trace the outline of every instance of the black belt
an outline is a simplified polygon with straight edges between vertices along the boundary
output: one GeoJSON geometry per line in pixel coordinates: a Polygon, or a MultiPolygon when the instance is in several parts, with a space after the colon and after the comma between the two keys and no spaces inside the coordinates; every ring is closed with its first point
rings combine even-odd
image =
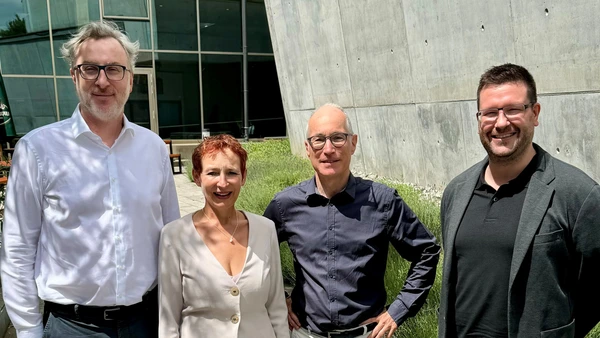
{"type": "Polygon", "coordinates": [[[352,338],[357,337],[363,335],[372,330],[377,326],[377,322],[373,322],[368,324],[349,329],[329,331],[320,334],[325,337],[338,338],[352,338]]]}
{"type": "Polygon", "coordinates": [[[60,304],[47,301],[44,303],[45,310],[55,315],[74,320],[90,319],[92,320],[109,321],[126,319],[143,314],[145,310],[152,306],[153,302],[155,305],[158,299],[151,299],[157,297],[157,289],[156,287],[145,295],[144,296],[142,302],[127,306],[120,305],[101,307],[103,306],[91,306],[75,304],[60,304]]]}

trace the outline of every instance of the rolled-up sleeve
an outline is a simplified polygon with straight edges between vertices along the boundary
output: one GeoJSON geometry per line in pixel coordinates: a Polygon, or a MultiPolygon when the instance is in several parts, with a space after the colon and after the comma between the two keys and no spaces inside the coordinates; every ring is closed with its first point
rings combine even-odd
{"type": "Polygon", "coordinates": [[[37,338],[42,337],[42,316],[39,310],[39,302],[37,288],[35,281],[35,263],[42,223],[42,192],[43,182],[40,162],[35,151],[25,140],[21,140],[16,146],[13,158],[6,192],[2,247],[1,254],[1,272],[3,296],[8,315],[15,328],[19,338],[37,338]]]}
{"type": "Polygon", "coordinates": [[[411,262],[411,266],[408,272],[403,288],[387,311],[399,326],[404,321],[409,317],[414,316],[424,304],[428,294],[435,280],[437,264],[439,259],[440,249],[434,237],[397,193],[395,191],[390,205],[388,225],[388,233],[390,237],[390,241],[399,254],[405,259],[411,262]]]}

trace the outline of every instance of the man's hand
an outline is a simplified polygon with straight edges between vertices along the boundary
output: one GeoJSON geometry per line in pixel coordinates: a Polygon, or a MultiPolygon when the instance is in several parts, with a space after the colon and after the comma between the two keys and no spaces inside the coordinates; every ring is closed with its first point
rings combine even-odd
{"type": "Polygon", "coordinates": [[[371,333],[367,338],[391,338],[394,332],[397,330],[398,326],[386,310],[378,316],[367,320],[360,325],[368,324],[372,322],[376,322],[378,323],[371,333]]]}
{"type": "Polygon", "coordinates": [[[294,312],[293,313],[292,308],[291,304],[292,304],[291,298],[286,298],[286,303],[288,311],[288,325],[290,330],[296,330],[301,328],[301,326],[298,318],[294,312]]]}

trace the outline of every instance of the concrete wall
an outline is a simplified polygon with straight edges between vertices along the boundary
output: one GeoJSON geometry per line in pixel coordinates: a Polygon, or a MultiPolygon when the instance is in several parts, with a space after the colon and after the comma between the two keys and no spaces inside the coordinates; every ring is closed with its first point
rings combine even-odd
{"type": "Polygon", "coordinates": [[[579,167],[596,179],[600,179],[600,139],[597,130],[600,126],[600,24],[595,15],[600,11],[600,2],[593,0],[497,0],[491,1],[469,0],[454,1],[424,0],[409,1],[397,0],[265,0],[285,112],[288,133],[294,153],[303,155],[306,121],[315,108],[326,102],[333,102],[345,107],[359,136],[359,146],[352,165],[354,169],[425,185],[445,186],[449,180],[486,155],[477,137],[476,90],[480,75],[491,66],[509,62],[520,64],[528,68],[536,80],[542,108],[539,127],[535,131],[535,141],[555,156],[579,167]]]}

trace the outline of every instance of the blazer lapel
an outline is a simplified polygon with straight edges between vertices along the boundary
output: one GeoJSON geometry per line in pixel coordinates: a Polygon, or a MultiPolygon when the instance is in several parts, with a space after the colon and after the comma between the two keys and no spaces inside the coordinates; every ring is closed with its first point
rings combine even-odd
{"type": "Polygon", "coordinates": [[[453,252],[454,241],[460,223],[466,210],[479,177],[484,167],[488,162],[487,156],[484,160],[470,168],[463,182],[456,189],[452,195],[452,199],[450,202],[450,210],[446,210],[447,216],[445,232],[445,241],[444,245],[445,255],[453,252]]]}
{"type": "Polygon", "coordinates": [[[536,148],[537,151],[543,158],[538,169],[533,175],[529,183],[527,193],[525,198],[517,231],[511,264],[509,284],[509,294],[512,289],[513,283],[527,253],[547,211],[550,202],[555,190],[548,185],[555,177],[553,167],[549,157],[546,152],[540,148],[536,148]]]}
{"type": "Polygon", "coordinates": [[[478,178],[483,168],[488,163],[488,158],[469,169],[469,173],[465,176],[465,180],[460,183],[451,195],[449,203],[449,209],[444,211],[447,215],[444,222],[445,228],[442,229],[444,237],[444,253],[441,296],[440,311],[442,315],[440,326],[440,331],[445,331],[446,317],[449,305],[447,301],[449,296],[450,278],[453,261],[454,242],[458,228],[472,195],[474,189],[477,183],[478,178]]]}

